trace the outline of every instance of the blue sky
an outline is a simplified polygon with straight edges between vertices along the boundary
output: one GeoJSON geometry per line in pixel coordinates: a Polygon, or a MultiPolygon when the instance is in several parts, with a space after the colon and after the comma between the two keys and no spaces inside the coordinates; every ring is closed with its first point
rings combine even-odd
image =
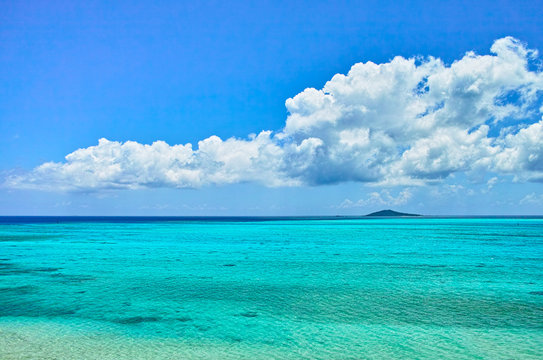
{"type": "Polygon", "coordinates": [[[539,1],[491,1],[420,2],[346,1],[322,2],[192,2],[170,1],[146,2],[4,2],[0,4],[0,159],[0,215],[283,215],[358,214],[388,208],[432,214],[543,214],[543,156],[541,135],[541,57],[529,49],[543,50],[543,7],[539,1]],[[427,93],[405,99],[402,94],[424,79],[431,79],[427,93]],[[370,61],[395,74],[392,79],[370,66],[352,66],[370,61]],[[473,89],[479,92],[478,103],[463,102],[473,89]],[[393,84],[398,92],[376,92],[393,84]],[[169,145],[145,148],[160,139],[169,145]],[[189,143],[193,147],[180,149],[170,146],[189,143]],[[476,54],[471,60],[464,57],[469,50],[476,54]],[[66,161],[65,157],[79,149],[83,150],[66,161]],[[272,133],[250,138],[268,130],[272,133]]]}

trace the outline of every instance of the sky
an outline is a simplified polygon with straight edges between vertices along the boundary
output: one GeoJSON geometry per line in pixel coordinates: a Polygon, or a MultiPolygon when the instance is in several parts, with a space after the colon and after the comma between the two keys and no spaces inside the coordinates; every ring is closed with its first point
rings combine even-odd
{"type": "Polygon", "coordinates": [[[388,208],[431,215],[543,215],[543,34],[541,1],[438,1],[429,6],[427,1],[230,1],[80,1],[0,1],[0,215],[358,215],[388,208]]]}

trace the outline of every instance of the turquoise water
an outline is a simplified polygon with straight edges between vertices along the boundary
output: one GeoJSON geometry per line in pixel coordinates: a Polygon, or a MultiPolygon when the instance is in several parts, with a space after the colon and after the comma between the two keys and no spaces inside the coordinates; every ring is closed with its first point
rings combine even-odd
{"type": "Polygon", "coordinates": [[[14,219],[0,224],[0,359],[401,359],[541,359],[543,355],[543,219],[289,219],[262,221],[144,221],[90,221],[31,222],[14,219]]]}

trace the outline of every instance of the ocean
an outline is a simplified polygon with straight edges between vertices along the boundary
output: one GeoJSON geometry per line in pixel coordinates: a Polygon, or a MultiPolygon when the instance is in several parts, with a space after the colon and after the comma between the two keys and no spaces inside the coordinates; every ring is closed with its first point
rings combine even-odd
{"type": "Polygon", "coordinates": [[[170,218],[54,218],[0,217],[0,359],[414,359],[543,359],[543,218],[170,218]]]}

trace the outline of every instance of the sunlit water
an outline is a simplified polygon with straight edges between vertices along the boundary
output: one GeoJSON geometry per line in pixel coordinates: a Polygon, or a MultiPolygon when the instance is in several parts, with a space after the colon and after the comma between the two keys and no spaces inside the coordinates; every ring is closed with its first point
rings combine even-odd
{"type": "Polygon", "coordinates": [[[543,219],[339,219],[251,221],[91,221],[32,222],[4,218],[0,225],[0,359],[392,359],[448,358],[453,359],[543,359],[543,219]]]}

